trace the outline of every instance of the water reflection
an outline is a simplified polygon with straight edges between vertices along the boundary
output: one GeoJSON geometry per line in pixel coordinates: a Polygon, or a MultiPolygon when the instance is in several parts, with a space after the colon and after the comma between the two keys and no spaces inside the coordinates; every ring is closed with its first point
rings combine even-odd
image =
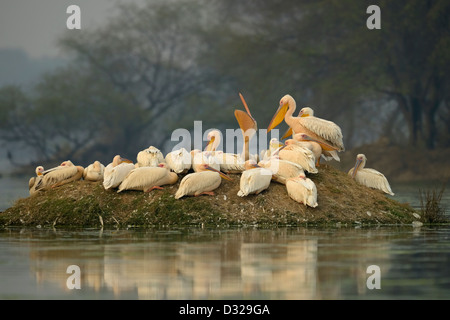
{"type": "Polygon", "coordinates": [[[431,296],[448,293],[450,275],[448,271],[442,271],[449,261],[450,246],[440,238],[448,236],[448,229],[443,233],[438,232],[432,236],[410,228],[355,229],[286,229],[264,230],[251,229],[219,230],[186,229],[174,230],[92,230],[70,231],[26,229],[21,230],[11,229],[0,232],[0,247],[7,250],[0,250],[0,298],[8,298],[12,295],[8,283],[23,277],[24,272],[14,267],[14,263],[26,260],[31,275],[29,282],[19,281],[20,287],[15,288],[15,297],[72,299],[78,298],[155,299],[333,299],[360,298],[385,298],[391,294],[410,294],[417,289],[420,294],[424,291],[413,286],[419,278],[420,286],[432,285],[431,296]],[[369,290],[366,285],[368,265],[378,265],[382,271],[383,290],[369,290]],[[66,285],[68,265],[79,265],[81,272],[81,290],[69,290],[66,285]],[[411,280],[410,291],[402,290],[405,284],[399,285],[404,277],[411,280]],[[433,287],[435,273],[439,274],[440,285],[433,287]],[[414,267],[418,256],[422,262],[422,269],[414,267]],[[423,247],[424,239],[431,247],[423,247]],[[420,250],[424,250],[428,253],[423,257],[420,250]],[[418,241],[423,243],[419,251],[418,241]]]}

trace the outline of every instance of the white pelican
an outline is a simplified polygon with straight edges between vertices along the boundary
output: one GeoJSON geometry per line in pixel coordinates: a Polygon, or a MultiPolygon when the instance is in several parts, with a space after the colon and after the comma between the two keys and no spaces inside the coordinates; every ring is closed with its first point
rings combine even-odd
{"type": "Polygon", "coordinates": [[[29,191],[30,195],[34,194],[36,191],[42,180],[43,176],[44,168],[43,166],[37,166],[35,170],[36,176],[29,179],[29,191]]]}
{"type": "Polygon", "coordinates": [[[323,157],[327,162],[333,159],[339,162],[340,160],[338,153],[336,148],[322,141],[313,138],[304,133],[298,133],[293,136],[293,139],[300,142],[312,150],[315,155],[319,153],[319,149],[321,157],[320,156],[316,158],[316,166],[320,166],[320,158],[323,157]]]}
{"type": "Polygon", "coordinates": [[[202,163],[196,165],[196,172],[188,174],[181,180],[180,185],[175,195],[175,199],[179,199],[184,196],[199,196],[203,194],[210,195],[214,195],[213,191],[219,187],[221,183],[221,178],[232,180],[229,176],[211,167],[208,164],[202,163]]]}
{"type": "Polygon", "coordinates": [[[313,152],[309,149],[305,147],[294,144],[288,144],[276,151],[276,152],[281,160],[285,160],[293,162],[301,166],[302,168],[310,173],[317,173],[318,171],[315,165],[315,158],[313,152]]]}
{"type": "Polygon", "coordinates": [[[272,180],[282,184],[286,184],[287,179],[296,177],[300,175],[306,174],[301,166],[293,162],[285,160],[281,160],[278,156],[274,156],[267,160],[263,160],[258,163],[261,167],[271,170],[273,175],[272,180]]]}
{"type": "Polygon", "coordinates": [[[317,189],[313,181],[304,175],[300,175],[297,177],[288,179],[286,183],[286,187],[288,194],[293,200],[311,207],[318,207],[317,198],[317,189]]]}
{"type": "Polygon", "coordinates": [[[43,171],[43,176],[42,180],[39,185],[36,189],[36,191],[41,190],[46,190],[50,188],[54,188],[74,181],[80,180],[82,177],[85,169],[81,166],[76,166],[69,160],[68,160],[61,163],[60,166],[47,170],[43,171]]]}
{"type": "MultiPolygon", "coordinates": [[[[248,106],[242,94],[239,93],[240,98],[247,112],[240,110],[235,110],[234,113],[242,132],[244,140],[243,149],[241,156],[245,162],[251,158],[255,158],[250,155],[249,146],[249,142],[254,135],[256,134],[257,130],[257,124],[256,120],[252,117],[248,106]]],[[[258,159],[254,159],[255,161],[258,159]]]]}
{"type": "Polygon", "coordinates": [[[126,159],[121,157],[120,155],[116,155],[113,159],[112,163],[108,164],[105,168],[104,173],[103,185],[105,189],[117,188],[130,171],[134,169],[135,167],[131,160],[126,159]]]}
{"type": "Polygon", "coordinates": [[[137,156],[137,160],[136,167],[142,167],[146,166],[151,167],[157,167],[160,163],[164,163],[165,159],[161,151],[157,148],[153,146],[150,146],[150,147],[139,152],[137,156]]]}
{"type": "Polygon", "coordinates": [[[269,143],[269,149],[267,150],[262,150],[260,154],[260,160],[269,160],[274,153],[275,153],[277,149],[281,148],[284,145],[276,138],[272,138],[269,143]]]}
{"type": "Polygon", "coordinates": [[[215,129],[210,131],[207,136],[207,138],[209,141],[205,149],[207,151],[203,152],[209,153],[215,157],[217,161],[220,166],[220,170],[226,173],[239,173],[245,170],[244,165],[245,161],[242,155],[243,154],[225,153],[222,151],[218,151],[217,148],[220,144],[221,140],[221,135],[220,131],[215,129]]]}
{"type": "Polygon", "coordinates": [[[203,151],[196,149],[195,149],[190,152],[192,161],[192,169],[196,172],[198,172],[200,163],[201,164],[206,164],[215,169],[216,170],[220,170],[220,164],[219,160],[215,157],[215,152],[211,151],[203,151]]]}
{"type": "Polygon", "coordinates": [[[101,163],[98,161],[94,161],[94,162],[84,169],[83,178],[84,180],[93,181],[103,181],[104,176],[104,172],[105,166],[101,163]]]}
{"type": "Polygon", "coordinates": [[[294,132],[292,133],[304,133],[315,139],[326,143],[334,148],[338,151],[344,151],[343,137],[341,128],[333,122],[316,117],[315,117],[312,109],[308,107],[301,109],[298,117],[294,117],[293,114],[296,108],[296,103],[292,96],[286,95],[280,100],[280,104],[268,127],[268,132],[274,128],[284,120],[294,132]]]}
{"type": "Polygon", "coordinates": [[[170,184],[175,184],[178,180],[178,175],[170,170],[167,164],[162,163],[155,167],[141,167],[131,170],[121,183],[118,188],[118,193],[125,190],[134,190],[146,192],[149,192],[154,189],[164,189],[160,186],[170,184]]]}
{"type": "Polygon", "coordinates": [[[270,183],[272,179],[272,171],[265,168],[261,167],[253,160],[249,160],[245,162],[245,171],[243,171],[240,180],[240,189],[237,194],[238,196],[242,197],[246,196],[250,194],[258,194],[269,187],[270,183]]]}
{"type": "Polygon", "coordinates": [[[169,168],[173,171],[178,174],[184,174],[188,172],[191,168],[191,164],[192,160],[191,155],[185,148],[180,148],[180,149],[170,152],[166,155],[165,160],[169,168]]]}
{"type": "Polygon", "coordinates": [[[358,183],[365,186],[383,191],[384,192],[393,196],[395,196],[391,189],[390,185],[387,179],[383,174],[376,170],[369,168],[364,168],[367,160],[366,156],[363,154],[358,154],[356,158],[356,162],[354,168],[351,168],[348,173],[358,183]]]}

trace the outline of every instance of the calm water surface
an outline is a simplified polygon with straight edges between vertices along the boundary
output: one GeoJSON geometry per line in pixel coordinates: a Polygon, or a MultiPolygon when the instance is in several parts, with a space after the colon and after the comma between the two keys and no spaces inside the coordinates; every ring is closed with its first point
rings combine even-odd
{"type": "MultiPolygon", "coordinates": [[[[289,299],[450,299],[450,226],[412,228],[412,226],[396,227],[385,226],[376,228],[289,228],[267,229],[242,228],[238,229],[208,229],[192,228],[170,229],[71,230],[30,228],[11,228],[0,230],[0,299],[289,299]],[[81,290],[67,288],[67,267],[76,264],[80,269],[81,290]],[[372,265],[379,266],[381,289],[370,290],[367,286],[368,273],[367,268],[372,265]]],[[[420,206],[418,190],[426,185],[392,185],[398,201],[420,206]]],[[[3,195],[10,192],[9,200],[26,196],[13,191],[12,183],[7,191],[0,181],[3,195]]],[[[446,191],[443,203],[448,206],[450,197],[446,191]]],[[[11,206],[2,201],[3,209],[11,206]]],[[[17,187],[22,190],[23,186],[18,182],[17,187]]]]}

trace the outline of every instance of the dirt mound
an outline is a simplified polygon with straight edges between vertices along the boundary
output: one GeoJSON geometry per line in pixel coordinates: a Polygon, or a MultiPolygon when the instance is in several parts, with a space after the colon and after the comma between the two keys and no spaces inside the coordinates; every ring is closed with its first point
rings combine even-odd
{"type": "Polygon", "coordinates": [[[239,189],[240,174],[231,174],[233,181],[222,180],[221,186],[215,191],[215,196],[185,197],[176,201],[174,196],[182,176],[175,185],[167,186],[162,190],[154,190],[149,193],[130,191],[118,193],[113,190],[104,190],[102,184],[81,180],[26,198],[18,200],[15,205],[0,214],[0,225],[6,226],[19,225],[64,226],[68,227],[131,226],[191,225],[220,226],[238,226],[247,225],[272,226],[330,224],[388,224],[411,223],[418,219],[414,217],[415,211],[407,204],[401,204],[381,192],[359,185],[344,172],[326,164],[319,166],[319,173],[308,175],[317,185],[319,207],[311,208],[296,202],[288,196],[285,185],[273,182],[268,189],[258,195],[250,195],[243,198],[236,196],[239,189]]]}

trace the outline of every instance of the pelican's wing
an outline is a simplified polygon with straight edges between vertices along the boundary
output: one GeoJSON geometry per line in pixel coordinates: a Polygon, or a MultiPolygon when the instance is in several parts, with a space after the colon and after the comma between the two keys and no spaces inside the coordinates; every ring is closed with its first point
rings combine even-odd
{"type": "Polygon", "coordinates": [[[333,122],[312,116],[302,117],[300,119],[302,126],[314,133],[319,137],[320,137],[326,141],[328,141],[334,146],[338,147],[340,152],[345,150],[343,142],[343,137],[342,132],[340,127],[333,122]]]}
{"type": "Polygon", "coordinates": [[[130,171],[127,175],[123,180],[119,186],[119,192],[123,190],[130,189],[143,189],[144,187],[153,186],[166,175],[168,174],[168,170],[164,168],[156,167],[139,167],[141,168],[136,168],[130,171]]]}
{"type": "Polygon", "coordinates": [[[45,187],[50,186],[72,177],[78,173],[78,168],[74,166],[71,166],[67,167],[60,167],[59,169],[49,172],[45,174],[40,185],[37,189],[40,189],[45,187]]]}
{"type": "Polygon", "coordinates": [[[366,186],[377,189],[382,190],[382,191],[391,195],[395,195],[392,191],[389,183],[386,177],[380,172],[376,170],[368,168],[365,168],[358,170],[355,178],[357,182],[366,186]]]}

